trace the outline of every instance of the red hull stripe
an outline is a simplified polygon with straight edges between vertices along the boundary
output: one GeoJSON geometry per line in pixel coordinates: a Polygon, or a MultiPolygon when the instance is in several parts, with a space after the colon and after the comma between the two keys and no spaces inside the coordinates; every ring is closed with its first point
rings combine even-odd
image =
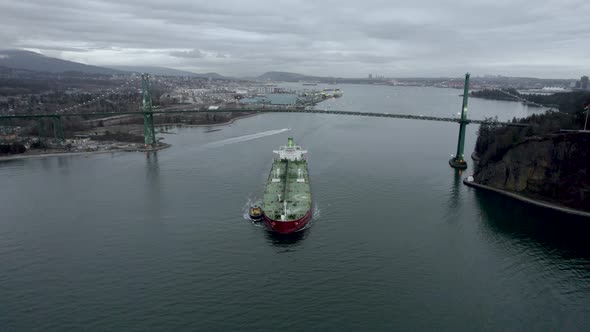
{"type": "Polygon", "coordinates": [[[265,213],[263,214],[265,223],[270,229],[278,233],[283,234],[288,234],[296,232],[300,230],[305,227],[311,218],[313,208],[306,213],[306,215],[299,219],[294,220],[286,221],[275,220],[268,217],[265,213]]]}

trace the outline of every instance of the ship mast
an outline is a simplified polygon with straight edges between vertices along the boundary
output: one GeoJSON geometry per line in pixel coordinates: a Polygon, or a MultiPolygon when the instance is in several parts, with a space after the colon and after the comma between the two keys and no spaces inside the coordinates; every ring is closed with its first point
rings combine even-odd
{"type": "Polygon", "coordinates": [[[284,213],[282,217],[282,219],[283,221],[287,219],[287,202],[288,201],[284,200],[284,213]]]}
{"type": "Polygon", "coordinates": [[[285,160],[285,180],[283,183],[283,199],[284,209],[283,220],[287,220],[287,192],[288,188],[289,164],[289,159],[285,160]]]}

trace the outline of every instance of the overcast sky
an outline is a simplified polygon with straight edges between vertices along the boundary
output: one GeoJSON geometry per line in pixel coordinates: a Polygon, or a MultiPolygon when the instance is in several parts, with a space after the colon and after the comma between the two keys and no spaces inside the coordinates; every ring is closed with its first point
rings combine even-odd
{"type": "Polygon", "coordinates": [[[22,48],[39,51],[47,55],[94,65],[156,65],[201,72],[211,72],[239,76],[257,75],[272,70],[324,76],[365,77],[370,73],[396,77],[409,76],[458,76],[468,71],[476,75],[491,74],[564,78],[574,78],[590,73],[590,0],[535,1],[497,0],[446,1],[442,0],[314,0],[260,0],[256,1],[232,0],[0,0],[0,48],[22,48]]]}

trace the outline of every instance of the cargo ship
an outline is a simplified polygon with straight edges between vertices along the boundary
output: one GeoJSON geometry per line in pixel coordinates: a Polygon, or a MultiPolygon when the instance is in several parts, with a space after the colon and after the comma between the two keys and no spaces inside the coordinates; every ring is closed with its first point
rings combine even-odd
{"type": "Polygon", "coordinates": [[[278,150],[272,151],[278,155],[273,161],[260,208],[262,213],[262,218],[269,229],[275,232],[283,234],[290,234],[301,230],[310,222],[312,215],[312,205],[311,194],[307,161],[303,156],[307,151],[296,145],[292,138],[288,138],[288,142],[286,146],[281,146],[278,150]]]}

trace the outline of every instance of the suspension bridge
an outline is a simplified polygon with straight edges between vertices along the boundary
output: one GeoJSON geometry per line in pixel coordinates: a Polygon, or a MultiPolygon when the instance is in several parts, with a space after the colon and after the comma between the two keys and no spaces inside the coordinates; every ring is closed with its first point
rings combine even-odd
{"type": "MultiPolygon", "coordinates": [[[[523,124],[485,120],[471,120],[467,118],[467,110],[469,90],[469,72],[465,76],[463,99],[460,118],[428,116],[393,113],[360,112],[336,110],[322,110],[296,106],[282,107],[269,107],[265,106],[259,107],[252,106],[246,107],[219,107],[214,109],[206,108],[169,108],[161,109],[153,108],[149,75],[142,74],[142,97],[141,110],[137,111],[105,112],[69,112],[74,109],[101,99],[105,94],[101,95],[90,101],[64,109],[52,114],[28,114],[0,115],[0,120],[23,119],[50,119],[53,123],[53,133],[56,140],[64,140],[64,132],[61,118],[70,117],[104,117],[126,115],[134,115],[143,116],[143,129],[145,145],[153,148],[157,147],[154,116],[161,114],[178,114],[251,112],[258,113],[299,113],[322,114],[390,118],[429,121],[451,122],[459,124],[459,131],[456,154],[448,163],[454,168],[465,169],[467,164],[464,158],[465,130],[467,124],[489,124],[511,126],[528,126],[523,124]]],[[[122,87],[111,90],[116,91],[122,87]]]]}

